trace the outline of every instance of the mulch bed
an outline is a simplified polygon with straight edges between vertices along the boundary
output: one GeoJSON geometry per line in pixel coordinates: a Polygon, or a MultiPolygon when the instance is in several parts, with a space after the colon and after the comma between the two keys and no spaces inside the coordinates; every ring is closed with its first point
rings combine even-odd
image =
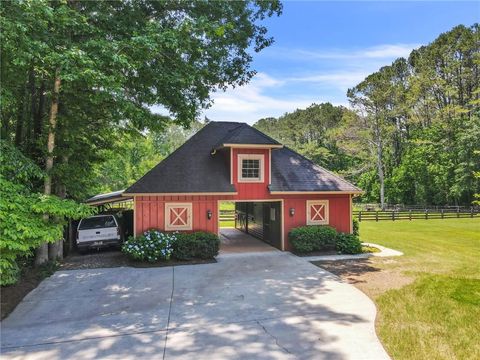
{"type": "Polygon", "coordinates": [[[29,265],[23,268],[22,275],[19,281],[13,285],[1,287],[1,304],[0,308],[1,314],[1,320],[10,314],[28,293],[37,287],[42,280],[49,276],[56,270],[69,270],[88,269],[103,268],[126,267],[147,268],[186,265],[216,263],[216,259],[198,259],[187,261],[173,260],[151,263],[134,261],[125,256],[121,251],[108,249],[93,251],[84,255],[73,253],[60,262],[57,267],[49,269],[33,267],[29,265]]]}
{"type": "Polygon", "coordinates": [[[121,251],[105,249],[106,250],[93,251],[84,255],[74,253],[66,257],[60,264],[60,270],[68,270],[89,269],[102,268],[125,267],[134,267],[141,268],[160,267],[184,265],[189,265],[215,263],[216,259],[204,259],[184,260],[186,261],[172,259],[167,261],[160,261],[151,263],[135,261],[129,258],[124,254],[121,251]]]}

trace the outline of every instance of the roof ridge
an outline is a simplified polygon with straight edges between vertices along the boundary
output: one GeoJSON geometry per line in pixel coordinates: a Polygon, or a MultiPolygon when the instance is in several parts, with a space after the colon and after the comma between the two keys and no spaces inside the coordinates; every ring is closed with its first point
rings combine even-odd
{"type": "Polygon", "coordinates": [[[278,144],[282,145],[284,145],[280,143],[280,142],[266,134],[252,126],[246,123],[243,124],[247,125],[247,126],[252,129],[264,137],[268,140],[275,142],[278,144]]]}

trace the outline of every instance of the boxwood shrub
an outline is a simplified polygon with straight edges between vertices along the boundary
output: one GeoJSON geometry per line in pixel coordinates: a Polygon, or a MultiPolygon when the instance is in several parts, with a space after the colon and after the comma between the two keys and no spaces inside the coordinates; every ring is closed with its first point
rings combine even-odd
{"type": "Polygon", "coordinates": [[[352,231],[354,235],[359,236],[359,226],[360,224],[358,220],[356,219],[351,220],[353,221],[352,228],[353,231],[352,231]]]}
{"type": "Polygon", "coordinates": [[[336,249],[339,253],[346,254],[357,254],[362,253],[362,247],[361,242],[358,236],[354,234],[344,233],[338,233],[336,241],[336,249]]]}
{"type": "Polygon", "coordinates": [[[307,253],[315,251],[326,251],[335,249],[335,245],[337,236],[337,232],[333,227],[327,226],[301,226],[303,227],[298,227],[290,231],[289,236],[289,240],[294,252],[301,253],[307,253]]]}
{"type": "Polygon", "coordinates": [[[195,258],[206,259],[211,259],[218,255],[220,242],[218,236],[215,234],[207,232],[194,232],[192,233],[180,233],[176,234],[176,240],[173,245],[173,255],[176,259],[183,260],[190,260],[195,258]]]}

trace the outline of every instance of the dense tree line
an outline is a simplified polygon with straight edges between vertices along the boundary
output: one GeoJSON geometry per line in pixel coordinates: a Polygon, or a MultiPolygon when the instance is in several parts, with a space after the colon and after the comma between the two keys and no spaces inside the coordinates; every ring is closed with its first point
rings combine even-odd
{"type": "MultiPolygon", "coordinates": [[[[81,200],[98,188],[98,178],[110,179],[108,164],[113,150],[121,151],[125,138],[137,141],[150,131],[159,133],[173,123],[188,127],[201,111],[211,104],[211,92],[247,83],[256,72],[251,68],[252,52],[259,52],[273,42],[262,23],[265,18],[281,14],[281,4],[277,0],[236,2],[226,1],[152,1],[11,0],[0,2],[1,100],[0,106],[2,146],[13,147],[42,172],[36,174],[31,185],[24,187],[24,192],[81,200]],[[153,105],[161,105],[170,116],[163,116],[151,111],[153,105]]],[[[61,255],[61,240],[47,246],[48,236],[37,249],[36,258],[39,264],[61,255]]],[[[1,210],[0,226],[4,226],[4,218],[12,214],[1,210]]],[[[50,223],[56,221],[45,211],[43,222],[50,223]]],[[[12,175],[2,165],[2,179],[12,175]]],[[[38,246],[33,240],[30,248],[38,246]]]]}
{"type": "Polygon", "coordinates": [[[480,192],[480,182],[474,175],[480,166],[480,122],[480,27],[476,24],[470,27],[458,26],[443,34],[430,44],[413,51],[407,59],[401,58],[375,72],[353,88],[347,94],[352,106],[350,110],[328,104],[313,105],[305,110],[299,110],[276,119],[263,119],[257,122],[256,126],[313,159],[318,163],[342,174],[359,185],[366,192],[361,199],[366,202],[417,204],[435,204],[470,205],[474,199],[474,194],[480,192]]]}

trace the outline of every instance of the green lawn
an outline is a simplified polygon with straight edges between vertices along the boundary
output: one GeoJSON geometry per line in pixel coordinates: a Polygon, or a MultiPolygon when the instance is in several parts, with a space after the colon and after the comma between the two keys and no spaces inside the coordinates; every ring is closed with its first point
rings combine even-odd
{"type": "Polygon", "coordinates": [[[411,283],[398,289],[389,290],[372,297],[378,306],[377,332],[387,350],[394,359],[480,359],[480,219],[450,219],[446,220],[431,220],[364,222],[360,224],[361,240],[379,244],[402,251],[405,255],[401,257],[374,261],[375,266],[384,270],[401,272],[415,280],[411,283]]]}

